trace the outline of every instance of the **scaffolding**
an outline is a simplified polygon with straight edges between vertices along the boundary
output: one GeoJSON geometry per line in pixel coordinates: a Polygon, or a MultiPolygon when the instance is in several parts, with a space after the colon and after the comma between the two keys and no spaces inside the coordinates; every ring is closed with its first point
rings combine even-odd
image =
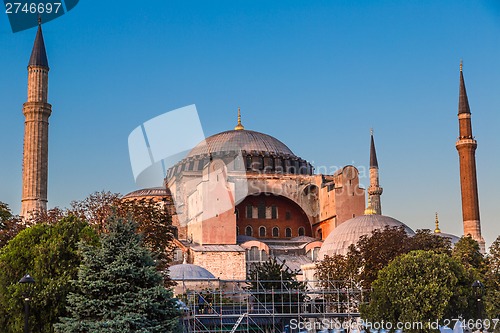
{"type": "Polygon", "coordinates": [[[294,281],[240,281],[215,279],[206,281],[204,290],[190,290],[186,287],[189,281],[183,281],[183,293],[179,296],[186,305],[182,319],[183,328],[185,333],[220,332],[292,333],[297,332],[343,332],[342,327],[351,327],[345,323],[356,321],[359,317],[359,307],[364,301],[364,292],[360,285],[350,281],[308,281],[303,283],[303,287],[294,289],[290,287],[294,281]]]}

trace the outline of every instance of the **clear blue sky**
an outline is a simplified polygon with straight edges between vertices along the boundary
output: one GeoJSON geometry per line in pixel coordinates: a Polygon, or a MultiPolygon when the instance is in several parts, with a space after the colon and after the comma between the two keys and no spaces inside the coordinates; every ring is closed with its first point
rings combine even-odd
{"type": "MultiPolygon", "coordinates": [[[[368,165],[369,129],[374,127],[381,177],[383,211],[414,228],[434,228],[434,212],[439,211],[442,231],[462,235],[458,156],[454,145],[458,134],[457,109],[460,59],[464,58],[464,72],[473,118],[473,129],[478,142],[477,158],[482,227],[488,246],[500,233],[499,213],[500,117],[500,5],[498,1],[263,1],[81,1],[77,7],[62,17],[43,26],[51,71],[49,97],[54,110],[50,119],[49,173],[49,206],[68,206],[71,200],[82,199],[92,192],[102,190],[125,193],[136,189],[127,152],[128,133],[143,122],[170,110],[190,104],[196,104],[206,136],[235,127],[237,106],[242,108],[244,127],[272,135],[284,142],[298,155],[318,166],[368,165]]],[[[36,29],[12,34],[5,14],[0,13],[0,113],[0,200],[8,203],[15,212],[20,210],[23,131],[22,105],[26,100],[26,69],[36,29]]]]}

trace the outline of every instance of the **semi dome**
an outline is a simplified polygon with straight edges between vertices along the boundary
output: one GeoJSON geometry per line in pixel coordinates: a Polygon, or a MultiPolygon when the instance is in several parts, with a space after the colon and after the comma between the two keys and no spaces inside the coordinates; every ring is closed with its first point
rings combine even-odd
{"type": "Polygon", "coordinates": [[[371,214],[372,215],[364,215],[353,218],[342,223],[331,232],[325,240],[319,252],[318,257],[319,261],[323,259],[325,255],[331,256],[337,254],[343,255],[347,254],[349,246],[352,244],[356,244],[361,236],[366,235],[371,235],[375,229],[382,229],[385,227],[403,227],[407,234],[411,236],[415,235],[414,231],[403,223],[391,217],[371,214]]]}
{"type": "Polygon", "coordinates": [[[200,266],[192,264],[180,264],[174,265],[169,267],[170,277],[173,280],[189,280],[204,279],[202,280],[211,279],[215,279],[215,276],[206,269],[200,266]]]}
{"type": "Polygon", "coordinates": [[[254,151],[259,153],[264,152],[277,156],[284,155],[288,155],[296,157],[290,149],[283,143],[277,139],[267,134],[249,130],[230,130],[213,135],[204,140],[191,150],[187,157],[191,157],[220,152],[236,152],[243,151],[250,152],[254,151]]]}

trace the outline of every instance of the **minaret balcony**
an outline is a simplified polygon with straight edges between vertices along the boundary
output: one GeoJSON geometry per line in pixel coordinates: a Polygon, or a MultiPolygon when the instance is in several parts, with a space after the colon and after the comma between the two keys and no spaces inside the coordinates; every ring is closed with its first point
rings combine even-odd
{"type": "Polygon", "coordinates": [[[456,145],[457,149],[459,146],[472,146],[477,147],[477,142],[475,139],[469,138],[460,138],[456,141],[456,145]]]}
{"type": "Polygon", "coordinates": [[[381,195],[383,193],[383,189],[382,187],[374,186],[370,186],[368,189],[368,194],[371,195],[381,195]]]}

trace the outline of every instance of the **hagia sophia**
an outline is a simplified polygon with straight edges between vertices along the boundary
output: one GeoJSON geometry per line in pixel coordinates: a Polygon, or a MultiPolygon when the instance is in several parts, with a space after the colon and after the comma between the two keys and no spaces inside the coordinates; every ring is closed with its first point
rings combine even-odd
{"type": "MultiPolygon", "coordinates": [[[[345,254],[348,247],[361,237],[386,226],[402,226],[410,236],[415,232],[402,222],[394,218],[382,215],[382,193],[374,137],[372,132],[369,152],[370,184],[367,189],[361,188],[358,169],[350,164],[331,174],[316,174],[310,163],[294,153],[286,144],[272,136],[245,128],[239,109],[236,126],[232,129],[210,136],[193,148],[184,158],[168,169],[163,187],[138,190],[125,195],[123,199],[154,198],[167,204],[177,231],[175,242],[175,262],[171,269],[172,278],[217,278],[227,280],[245,280],[247,273],[255,264],[273,257],[298,273],[301,279],[312,278],[314,262],[332,254],[345,254]]],[[[23,167],[22,216],[26,217],[34,210],[47,210],[48,139],[48,120],[51,114],[51,106],[48,102],[48,83],[49,69],[41,25],[39,25],[28,67],[28,98],[23,108],[25,120],[23,167]]],[[[456,145],[459,154],[464,236],[469,234],[479,243],[483,254],[485,245],[481,233],[475,159],[477,143],[472,134],[471,116],[462,69],[460,65],[459,105],[458,109],[459,135],[456,145]]],[[[436,215],[436,233],[456,243],[459,237],[440,232],[436,215]]]]}

